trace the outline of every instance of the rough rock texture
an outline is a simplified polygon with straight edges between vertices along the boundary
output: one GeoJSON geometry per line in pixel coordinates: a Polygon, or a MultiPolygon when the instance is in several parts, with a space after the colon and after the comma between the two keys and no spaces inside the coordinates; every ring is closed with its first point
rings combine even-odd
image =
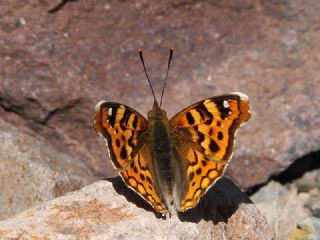
{"type": "MultiPolygon", "coordinates": [[[[305,207],[310,211],[313,216],[319,218],[319,223],[320,221],[320,169],[318,169],[313,171],[305,173],[302,178],[301,178],[296,181],[295,182],[296,187],[297,185],[298,192],[303,192],[307,193],[310,197],[305,207]]],[[[320,225],[318,231],[320,234],[320,225]]]]}
{"type": "Polygon", "coordinates": [[[24,239],[104,239],[196,239],[272,239],[274,236],[263,217],[245,194],[244,194],[227,179],[221,179],[207,194],[205,198],[197,208],[185,213],[164,219],[154,214],[150,207],[140,197],[124,186],[119,177],[108,181],[98,181],[80,190],[55,199],[35,208],[30,209],[13,218],[0,223],[0,239],[7,239],[19,238],[24,239]]]}
{"type": "MultiPolygon", "coordinates": [[[[299,178],[284,185],[272,181],[255,193],[252,198],[259,210],[263,213],[271,227],[275,231],[277,240],[295,240],[320,239],[320,169],[316,169],[306,173],[299,178]]],[[[306,166],[311,163],[305,162],[306,166]]]]}
{"type": "Polygon", "coordinates": [[[281,239],[289,234],[289,232],[296,228],[296,225],[305,218],[309,216],[308,212],[304,208],[305,205],[310,198],[308,194],[304,193],[298,193],[295,185],[291,185],[286,187],[278,183],[274,182],[270,182],[267,186],[264,187],[252,197],[253,202],[257,205],[258,208],[266,218],[268,222],[272,228],[275,232],[277,239],[281,239]]]}
{"type": "Polygon", "coordinates": [[[56,151],[39,140],[26,134],[19,132],[17,128],[6,123],[0,120],[0,187],[1,191],[0,198],[0,219],[4,219],[33,206],[66,193],[80,188],[93,181],[93,177],[88,171],[82,162],[67,155],[56,151]]]}
{"type": "Polygon", "coordinates": [[[164,107],[170,116],[195,101],[218,94],[235,91],[243,91],[250,96],[252,108],[252,119],[240,132],[238,138],[240,143],[236,150],[235,158],[229,169],[229,174],[237,184],[247,187],[266,180],[269,176],[288,166],[295,159],[309,152],[320,150],[320,94],[320,50],[319,46],[320,30],[320,2],[316,0],[304,1],[296,0],[264,1],[260,0],[177,1],[140,1],[81,1],[68,4],[55,14],[48,14],[47,10],[58,4],[61,0],[23,1],[2,0],[0,12],[0,116],[21,129],[41,135],[58,149],[66,152],[83,161],[98,175],[109,176],[115,173],[106,157],[104,142],[98,138],[91,126],[95,103],[102,99],[122,102],[145,114],[152,105],[152,97],[137,54],[137,48],[144,47],[147,67],[156,92],[159,96],[166,68],[169,47],[176,48],[164,101],[164,107]]]}

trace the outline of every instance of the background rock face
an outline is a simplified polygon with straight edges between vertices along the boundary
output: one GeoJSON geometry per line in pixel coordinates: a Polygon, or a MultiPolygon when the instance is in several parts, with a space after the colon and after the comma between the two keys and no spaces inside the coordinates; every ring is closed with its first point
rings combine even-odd
{"type": "Polygon", "coordinates": [[[0,220],[7,218],[26,209],[71,191],[76,190],[93,181],[93,177],[86,168],[83,163],[78,160],[72,158],[66,154],[57,151],[35,138],[20,132],[14,127],[0,120],[0,187],[1,191],[0,198],[0,220]]]}
{"type": "Polygon", "coordinates": [[[68,4],[55,15],[46,12],[60,1],[16,1],[2,0],[0,12],[0,116],[18,128],[31,134],[41,136],[58,150],[71,154],[74,158],[84,162],[98,176],[111,176],[116,174],[107,159],[104,143],[91,128],[95,103],[101,99],[117,101],[129,105],[145,115],[152,105],[152,97],[139,60],[137,50],[145,47],[145,58],[148,70],[157,94],[159,95],[165,73],[169,48],[174,47],[175,51],[164,101],[164,107],[170,116],[185,107],[203,98],[234,91],[242,91],[250,97],[252,109],[252,117],[247,126],[240,130],[234,160],[230,166],[229,174],[240,186],[245,187],[264,181],[271,175],[286,167],[295,159],[309,152],[320,149],[320,94],[319,41],[320,3],[316,0],[305,2],[296,0],[288,1],[261,1],[257,0],[199,2],[195,1],[136,1],[82,1],[68,4]]]}
{"type": "Polygon", "coordinates": [[[151,211],[151,207],[129,189],[123,187],[122,182],[119,178],[111,182],[99,181],[80,190],[52,200],[36,208],[30,209],[18,215],[14,218],[0,222],[0,239],[26,238],[39,239],[43,238],[56,239],[171,239],[175,240],[182,239],[237,239],[270,240],[274,235],[257,209],[248,198],[227,179],[221,179],[214,188],[210,189],[205,198],[197,208],[179,215],[174,215],[170,218],[165,219],[158,217],[151,211]]]}

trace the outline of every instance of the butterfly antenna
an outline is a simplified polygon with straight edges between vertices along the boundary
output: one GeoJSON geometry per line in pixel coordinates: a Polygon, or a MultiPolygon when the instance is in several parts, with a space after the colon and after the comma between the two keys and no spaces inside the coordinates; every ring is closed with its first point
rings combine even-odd
{"type": "Polygon", "coordinates": [[[151,89],[154,99],[155,103],[156,101],[156,99],[153,88],[152,89],[152,85],[148,76],[145,65],[143,56],[142,49],[139,49],[139,53],[140,59],[142,63],[144,70],[145,73],[151,89]]]}
{"type": "Polygon", "coordinates": [[[168,73],[170,68],[170,64],[173,56],[173,49],[170,49],[168,64],[166,75],[164,82],[161,96],[160,103],[160,108],[162,104],[162,100],[163,98],[164,92],[166,85],[168,73]]]}

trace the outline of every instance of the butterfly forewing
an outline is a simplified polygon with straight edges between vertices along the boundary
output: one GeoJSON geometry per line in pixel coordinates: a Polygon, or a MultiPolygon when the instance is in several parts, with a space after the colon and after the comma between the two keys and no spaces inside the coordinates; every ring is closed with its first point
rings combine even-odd
{"type": "Polygon", "coordinates": [[[250,118],[249,105],[248,99],[246,95],[241,93],[232,93],[225,95],[219,96],[203,100],[183,110],[172,118],[169,123],[170,123],[176,143],[176,152],[180,153],[180,158],[186,160],[185,178],[187,182],[187,188],[182,193],[179,211],[184,211],[189,208],[195,207],[200,199],[210,187],[214,184],[217,179],[221,177],[232,155],[233,151],[235,134],[240,125],[245,122],[250,118]]]}
{"type": "Polygon", "coordinates": [[[95,130],[103,136],[107,140],[107,144],[110,152],[110,157],[114,165],[118,170],[126,184],[134,190],[155,208],[155,210],[162,213],[166,213],[166,208],[163,204],[160,195],[157,191],[157,185],[156,181],[153,177],[154,173],[151,163],[151,157],[150,147],[146,142],[144,136],[148,129],[148,121],[140,114],[134,110],[122,104],[104,101],[97,104],[94,125],[95,130]]]}

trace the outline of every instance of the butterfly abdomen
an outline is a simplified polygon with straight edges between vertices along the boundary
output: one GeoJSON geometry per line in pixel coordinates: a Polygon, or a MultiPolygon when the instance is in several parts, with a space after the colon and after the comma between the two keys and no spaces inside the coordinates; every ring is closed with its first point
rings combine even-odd
{"type": "Polygon", "coordinates": [[[150,122],[150,141],[152,148],[152,156],[155,168],[156,176],[163,196],[166,202],[166,205],[169,206],[172,202],[172,194],[173,186],[175,179],[174,180],[173,153],[173,148],[172,139],[170,133],[170,127],[166,119],[157,119],[150,122]]]}

